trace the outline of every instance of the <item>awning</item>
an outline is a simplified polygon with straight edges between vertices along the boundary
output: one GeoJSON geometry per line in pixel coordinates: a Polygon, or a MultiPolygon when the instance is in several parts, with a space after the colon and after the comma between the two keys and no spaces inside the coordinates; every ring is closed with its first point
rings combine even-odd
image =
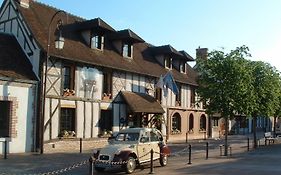
{"type": "Polygon", "coordinates": [[[165,112],[162,107],[157,101],[155,98],[147,94],[143,93],[130,92],[126,91],[122,91],[121,94],[124,100],[127,104],[132,112],[137,113],[144,112],[142,113],[157,114],[161,114],[165,113],[165,112]]]}

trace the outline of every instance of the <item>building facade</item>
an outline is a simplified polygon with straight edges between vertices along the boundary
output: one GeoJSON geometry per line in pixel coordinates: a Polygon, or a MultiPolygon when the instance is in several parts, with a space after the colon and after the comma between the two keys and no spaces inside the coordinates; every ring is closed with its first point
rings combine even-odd
{"type": "Polygon", "coordinates": [[[55,8],[32,0],[5,0],[1,6],[0,17],[0,30],[4,33],[8,33],[16,38],[27,58],[23,58],[30,62],[32,72],[40,79],[40,83],[35,87],[38,89],[36,103],[38,110],[33,112],[36,114],[35,131],[33,135],[36,139],[34,148],[41,148],[44,143],[53,142],[60,138],[82,138],[93,139],[110,135],[125,127],[141,127],[145,126],[158,127],[164,134],[168,141],[191,139],[207,138],[210,134],[210,121],[196,93],[197,83],[197,72],[187,63],[194,60],[186,51],[178,51],[170,45],[154,46],[146,42],[134,32],[128,29],[117,31],[108,24],[99,18],[88,20],[66,13],[55,8]],[[166,92],[156,86],[160,76],[164,76],[167,72],[171,73],[179,90],[179,94],[174,94],[170,89],[166,92]],[[59,48],[55,43],[62,37],[64,42],[63,48],[59,48]],[[152,122],[158,118],[160,123],[152,122]],[[151,106],[155,107],[154,111],[151,106]]]}

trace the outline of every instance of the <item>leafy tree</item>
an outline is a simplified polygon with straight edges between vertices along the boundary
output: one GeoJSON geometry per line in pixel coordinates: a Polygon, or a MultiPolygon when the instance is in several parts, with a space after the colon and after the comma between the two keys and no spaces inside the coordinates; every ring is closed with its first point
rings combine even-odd
{"type": "Polygon", "coordinates": [[[206,107],[207,113],[210,115],[214,113],[220,113],[225,120],[225,150],[224,152],[227,157],[228,151],[228,123],[230,118],[234,117],[235,114],[240,113],[248,113],[251,109],[250,100],[252,99],[251,88],[252,88],[251,83],[252,80],[251,75],[251,71],[249,68],[249,61],[244,58],[251,55],[248,53],[249,49],[245,46],[234,49],[229,53],[225,53],[222,51],[213,51],[208,54],[208,60],[197,58],[198,63],[197,68],[199,75],[199,85],[198,92],[202,100],[207,102],[206,107]]]}
{"type": "Polygon", "coordinates": [[[252,83],[253,88],[251,92],[253,94],[253,98],[250,105],[252,109],[251,114],[253,118],[253,128],[254,144],[254,148],[258,147],[257,146],[256,125],[258,116],[270,116],[275,115],[273,114],[277,112],[278,108],[277,108],[280,104],[279,98],[280,94],[280,77],[278,71],[274,68],[268,64],[260,61],[253,61],[252,63],[251,61],[252,75],[252,83]]]}

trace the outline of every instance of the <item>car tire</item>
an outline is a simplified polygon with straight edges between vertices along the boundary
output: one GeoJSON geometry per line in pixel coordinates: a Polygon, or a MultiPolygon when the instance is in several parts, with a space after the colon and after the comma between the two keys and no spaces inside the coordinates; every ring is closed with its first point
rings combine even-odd
{"type": "Polygon", "coordinates": [[[106,168],[98,167],[94,167],[95,171],[98,172],[103,172],[105,169],[106,168]]]}
{"type": "Polygon", "coordinates": [[[124,166],[126,173],[129,174],[133,173],[136,167],[136,162],[135,158],[130,156],[127,161],[125,165],[124,166]]]}
{"type": "Polygon", "coordinates": [[[168,162],[168,156],[166,154],[162,154],[164,155],[161,155],[159,160],[160,162],[161,167],[162,166],[166,166],[168,162]]]}

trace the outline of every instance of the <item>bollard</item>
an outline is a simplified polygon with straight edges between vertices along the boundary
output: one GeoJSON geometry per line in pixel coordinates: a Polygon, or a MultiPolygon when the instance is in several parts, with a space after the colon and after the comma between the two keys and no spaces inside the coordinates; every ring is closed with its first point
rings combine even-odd
{"type": "Polygon", "coordinates": [[[189,144],[189,159],[188,164],[192,164],[191,161],[191,144],[189,144]]]}
{"type": "Polygon", "coordinates": [[[82,153],[82,138],[80,138],[80,153],[82,153]]]}
{"type": "Polygon", "coordinates": [[[220,156],[222,156],[222,147],[225,145],[221,145],[219,146],[220,148],[220,156]]]}
{"type": "Polygon", "coordinates": [[[92,155],[89,160],[89,175],[93,175],[94,173],[94,169],[93,164],[94,166],[92,155]]]}
{"type": "Polygon", "coordinates": [[[149,174],[154,174],[153,167],[153,154],[154,152],[152,148],[151,150],[151,155],[150,166],[150,170],[149,174]]]}
{"type": "Polygon", "coordinates": [[[206,142],[206,161],[208,159],[209,151],[209,144],[210,143],[206,142]]]}
{"type": "Polygon", "coordinates": [[[229,156],[232,156],[232,148],[233,147],[229,146],[229,156]]]}
{"type": "Polygon", "coordinates": [[[7,151],[8,147],[8,142],[9,141],[5,140],[4,145],[4,159],[7,159],[7,155],[8,149],[7,151]]]}
{"type": "Polygon", "coordinates": [[[250,140],[251,139],[247,138],[247,149],[249,152],[250,148],[250,140]]]}

